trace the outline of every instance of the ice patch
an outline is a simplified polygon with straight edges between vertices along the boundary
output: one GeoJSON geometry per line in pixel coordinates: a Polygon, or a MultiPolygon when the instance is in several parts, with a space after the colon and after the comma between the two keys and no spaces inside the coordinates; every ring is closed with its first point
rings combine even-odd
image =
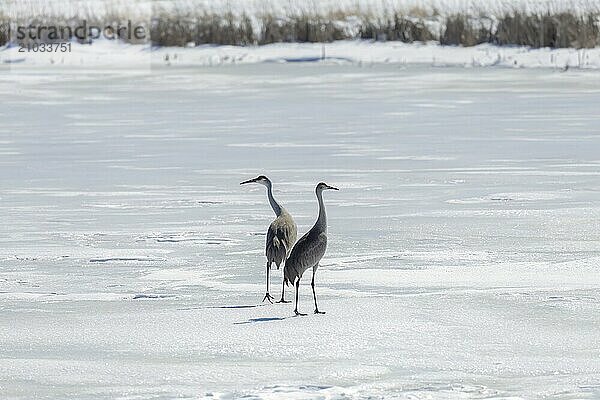
{"type": "Polygon", "coordinates": [[[446,202],[450,204],[481,204],[499,202],[499,203],[508,202],[530,202],[545,201],[570,198],[569,191],[564,191],[558,192],[554,191],[552,192],[526,192],[504,193],[500,193],[489,195],[485,197],[476,198],[454,199],[447,200],[446,202]]]}
{"type": "Polygon", "coordinates": [[[413,161],[444,161],[455,160],[455,157],[441,156],[434,156],[425,155],[421,156],[391,156],[379,157],[376,159],[383,160],[392,160],[413,161]]]}
{"type": "Polygon", "coordinates": [[[159,262],[164,261],[164,259],[148,257],[109,257],[105,258],[93,258],[88,261],[91,263],[109,263],[130,262],[159,262]]]}

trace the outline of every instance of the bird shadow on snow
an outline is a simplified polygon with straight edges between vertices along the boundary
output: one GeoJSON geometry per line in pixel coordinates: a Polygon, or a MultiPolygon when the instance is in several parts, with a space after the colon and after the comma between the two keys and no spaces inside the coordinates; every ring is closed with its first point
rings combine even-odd
{"type": "Polygon", "coordinates": [[[194,307],[177,309],[180,310],[185,311],[189,310],[206,309],[241,309],[254,308],[259,307],[266,306],[266,304],[256,304],[252,305],[234,305],[216,306],[194,307]]]}
{"type": "Polygon", "coordinates": [[[254,305],[241,305],[221,306],[212,306],[207,308],[210,308],[229,309],[235,309],[252,308],[261,307],[267,305],[265,304],[258,304],[254,305]]]}
{"type": "Polygon", "coordinates": [[[234,325],[240,325],[253,323],[262,322],[278,321],[283,320],[290,318],[294,317],[293,316],[289,316],[287,317],[269,317],[253,318],[246,320],[248,321],[235,322],[234,325]]]}
{"type": "MultiPolygon", "coordinates": [[[[219,306],[197,307],[186,308],[178,309],[183,311],[201,309],[244,309],[260,307],[266,306],[268,304],[256,304],[252,305],[229,305],[219,306]]],[[[269,317],[251,318],[245,321],[235,322],[234,321],[234,325],[239,325],[263,322],[279,321],[295,317],[293,314],[292,316],[282,317],[269,317]]]]}

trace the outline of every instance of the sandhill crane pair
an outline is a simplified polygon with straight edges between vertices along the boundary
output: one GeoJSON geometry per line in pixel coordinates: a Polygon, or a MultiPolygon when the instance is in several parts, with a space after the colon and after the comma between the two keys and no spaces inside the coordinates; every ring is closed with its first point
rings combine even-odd
{"type": "Polygon", "coordinates": [[[244,182],[240,185],[252,183],[261,184],[267,188],[267,194],[269,202],[276,216],[275,220],[271,223],[267,232],[266,248],[265,253],[267,259],[266,268],[266,293],[263,299],[272,302],[273,297],[269,294],[269,274],[271,266],[274,262],[278,270],[281,264],[285,262],[281,298],[277,303],[287,303],[284,298],[285,286],[289,284],[295,285],[295,315],[307,315],[298,312],[298,299],[300,279],[307,269],[312,268],[312,279],[311,283],[315,307],[314,314],[325,314],[318,309],[315,288],[315,276],[320,261],[325,253],[327,244],[327,224],[325,208],[323,201],[322,192],[329,189],[334,190],[339,190],[322,182],[316,186],[315,191],[318,201],[319,211],[317,220],[312,228],[296,242],[297,228],[292,216],[273,197],[271,180],[262,175],[244,182]]]}

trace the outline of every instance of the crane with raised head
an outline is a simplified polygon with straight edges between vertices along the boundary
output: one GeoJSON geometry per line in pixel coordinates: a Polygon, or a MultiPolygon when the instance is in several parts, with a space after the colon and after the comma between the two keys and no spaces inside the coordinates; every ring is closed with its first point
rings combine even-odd
{"type": "MultiPolygon", "coordinates": [[[[291,215],[274,199],[272,191],[272,183],[264,174],[257,177],[240,183],[240,185],[254,183],[264,185],[267,189],[267,194],[269,202],[276,216],[268,228],[267,235],[265,253],[267,259],[266,268],[266,293],[262,301],[268,300],[271,304],[274,297],[269,294],[269,274],[272,264],[275,263],[278,270],[282,263],[284,263],[292,248],[297,238],[297,227],[291,215]]],[[[281,298],[277,303],[285,303],[289,302],[284,299],[285,281],[282,279],[282,291],[281,298]]]]}
{"type": "Polygon", "coordinates": [[[307,269],[312,268],[312,279],[311,283],[315,307],[314,314],[325,314],[318,309],[315,288],[315,276],[320,261],[325,253],[327,245],[327,219],[322,194],[323,190],[340,190],[321,181],[316,187],[315,191],[318,202],[319,211],[317,220],[314,225],[306,234],[302,236],[294,246],[290,254],[285,263],[284,272],[284,283],[295,285],[296,290],[295,297],[295,309],[294,311],[296,315],[307,315],[298,312],[298,297],[300,280],[303,274],[307,269]]]}

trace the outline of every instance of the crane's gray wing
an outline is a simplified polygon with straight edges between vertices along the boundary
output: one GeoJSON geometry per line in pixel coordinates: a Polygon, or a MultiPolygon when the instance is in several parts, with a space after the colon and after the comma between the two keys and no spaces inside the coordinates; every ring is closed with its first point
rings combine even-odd
{"type": "Polygon", "coordinates": [[[267,237],[265,254],[269,262],[275,262],[278,268],[285,259],[295,240],[296,234],[296,226],[291,218],[286,218],[282,215],[273,221],[269,227],[267,234],[267,237]]]}
{"type": "Polygon", "coordinates": [[[314,234],[310,231],[300,239],[293,248],[285,266],[284,275],[287,281],[294,283],[295,279],[302,276],[302,275],[307,269],[317,265],[325,253],[327,244],[327,237],[325,233],[314,234]]]}

